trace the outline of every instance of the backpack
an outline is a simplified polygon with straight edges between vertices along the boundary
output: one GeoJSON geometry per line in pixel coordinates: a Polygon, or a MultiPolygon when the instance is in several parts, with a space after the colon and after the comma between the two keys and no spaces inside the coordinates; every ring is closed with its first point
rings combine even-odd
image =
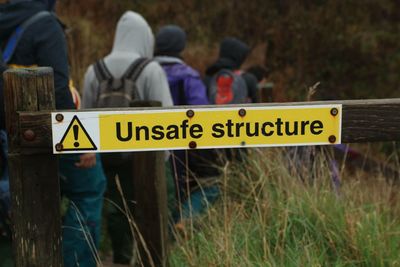
{"type": "MultiPolygon", "coordinates": [[[[140,100],[138,93],[136,82],[146,65],[152,61],[146,58],[139,58],[130,65],[120,79],[114,78],[106,66],[103,59],[99,60],[93,65],[96,77],[99,83],[96,105],[97,108],[118,107],[129,107],[132,101],[136,100],[140,100]]],[[[102,162],[105,167],[110,166],[118,166],[127,162],[131,157],[132,153],[103,153],[101,156],[102,162]]]]}
{"type": "Polygon", "coordinates": [[[98,60],[94,65],[94,69],[96,77],[99,83],[99,87],[96,104],[97,108],[118,107],[129,107],[131,102],[134,100],[139,100],[139,97],[136,82],[146,65],[150,63],[150,59],[140,57],[130,65],[121,78],[114,78],[108,69],[103,59],[98,60]]]}
{"type": "Polygon", "coordinates": [[[35,22],[43,18],[48,16],[52,16],[50,12],[48,11],[41,11],[26,20],[20,25],[16,27],[16,28],[7,41],[4,45],[4,50],[1,46],[0,49],[0,86],[2,86],[2,79],[3,79],[2,75],[5,70],[8,69],[7,63],[10,61],[21,38],[26,29],[35,22]]]}
{"type": "Polygon", "coordinates": [[[45,17],[52,16],[52,14],[48,11],[43,10],[37,13],[26,20],[20,25],[16,27],[16,28],[6,43],[3,51],[0,51],[0,53],[2,57],[0,61],[0,66],[5,66],[11,59],[20,40],[23,35],[23,34],[28,27],[37,21],[45,17]]]}
{"type": "MultiPolygon", "coordinates": [[[[45,10],[37,13],[25,21],[20,25],[16,27],[16,28],[7,41],[3,51],[0,47],[0,75],[6,70],[11,67],[12,68],[24,68],[28,66],[11,64],[10,66],[7,65],[12,58],[14,54],[16,48],[24,32],[28,29],[30,25],[45,17],[54,16],[51,12],[45,10]]],[[[71,92],[75,106],[78,110],[80,107],[80,103],[81,101],[79,93],[75,86],[73,84],[71,78],[69,81],[69,88],[71,92]]],[[[0,86],[2,86],[2,77],[0,77],[0,86]]],[[[59,20],[59,24],[63,27],[63,25],[59,20]]]]}
{"type": "Polygon", "coordinates": [[[173,66],[177,64],[181,64],[182,63],[170,62],[159,62],[159,63],[163,68],[168,80],[168,83],[173,101],[174,105],[188,105],[187,97],[185,91],[185,79],[184,77],[180,77],[180,79],[176,79],[175,77],[171,78],[169,75],[168,70],[167,71],[168,66],[173,66]]]}
{"type": "Polygon", "coordinates": [[[246,83],[242,76],[240,71],[234,71],[226,69],[223,69],[219,71],[212,77],[209,88],[209,99],[211,104],[215,104],[219,105],[226,104],[238,104],[245,103],[247,99],[248,91],[246,83]]]}

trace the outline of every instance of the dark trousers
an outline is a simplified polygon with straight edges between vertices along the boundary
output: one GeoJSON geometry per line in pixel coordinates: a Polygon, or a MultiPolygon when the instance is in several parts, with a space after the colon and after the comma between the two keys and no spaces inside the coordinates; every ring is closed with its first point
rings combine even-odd
{"type": "MultiPolygon", "coordinates": [[[[127,215],[134,217],[134,186],[133,167],[131,159],[130,160],[122,161],[120,164],[111,164],[104,160],[104,170],[108,180],[105,204],[105,209],[107,224],[107,228],[111,241],[113,253],[113,259],[114,263],[127,264],[130,262],[133,255],[133,236],[127,215]],[[125,209],[123,197],[127,206],[127,210],[125,209]],[[117,179],[120,185],[120,189],[117,185],[117,179]]],[[[166,172],[168,204],[169,210],[171,210],[176,207],[175,198],[175,188],[170,166],[169,167],[169,162],[166,162],[166,172]]]]}

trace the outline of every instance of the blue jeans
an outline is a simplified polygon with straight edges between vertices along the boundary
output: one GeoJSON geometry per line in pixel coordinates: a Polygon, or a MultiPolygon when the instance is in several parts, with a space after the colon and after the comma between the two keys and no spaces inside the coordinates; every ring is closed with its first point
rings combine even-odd
{"type": "MultiPolygon", "coordinates": [[[[10,207],[10,197],[9,182],[8,165],[7,156],[8,152],[7,141],[7,135],[5,131],[4,130],[0,130],[0,135],[1,151],[0,149],[1,157],[1,161],[2,170],[0,178],[0,201],[1,209],[2,213],[0,213],[0,216],[5,216],[9,213],[10,207]]],[[[5,222],[6,218],[0,218],[0,224],[5,222]]]]}
{"type": "Polygon", "coordinates": [[[10,201],[9,186],[8,163],[7,158],[8,150],[7,139],[7,135],[5,131],[4,130],[0,130],[0,134],[1,152],[0,150],[1,156],[1,160],[2,172],[0,178],[0,198],[6,200],[9,206],[10,201]]]}
{"type": "Polygon", "coordinates": [[[2,234],[6,234],[6,236],[0,236],[0,267],[10,267],[14,266],[13,261],[12,253],[11,234],[10,229],[8,223],[9,218],[8,216],[10,209],[10,197],[9,184],[8,165],[7,156],[8,152],[7,141],[7,135],[4,130],[0,130],[0,139],[1,147],[0,145],[1,161],[2,171],[0,177],[0,231],[2,234]]]}
{"type": "Polygon", "coordinates": [[[96,156],[97,163],[93,168],[87,169],[82,169],[75,167],[75,163],[79,161],[79,155],[74,155],[61,155],[59,159],[61,194],[70,200],[67,211],[63,219],[63,254],[65,267],[96,267],[96,254],[99,246],[101,225],[101,213],[103,205],[103,196],[106,186],[106,180],[99,155],[96,156]]]}
{"type": "Polygon", "coordinates": [[[200,188],[190,193],[190,195],[181,205],[175,213],[174,216],[175,221],[177,222],[183,219],[188,219],[199,215],[205,212],[209,207],[211,205],[217,200],[220,195],[220,188],[216,185],[211,185],[213,186],[208,186],[201,189],[200,188]]]}

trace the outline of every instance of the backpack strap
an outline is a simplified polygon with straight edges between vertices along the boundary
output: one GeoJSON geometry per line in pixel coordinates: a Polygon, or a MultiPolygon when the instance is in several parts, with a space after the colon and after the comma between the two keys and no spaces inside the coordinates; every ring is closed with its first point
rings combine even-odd
{"type": "Polygon", "coordinates": [[[179,101],[179,105],[187,105],[187,101],[185,91],[185,80],[181,79],[182,80],[179,80],[178,92],[178,96],[180,103],[179,101]]]}
{"type": "Polygon", "coordinates": [[[104,59],[99,59],[101,60],[96,61],[94,65],[93,65],[95,73],[96,76],[99,82],[106,80],[110,80],[114,78],[108,69],[104,61],[104,59]]]}
{"type": "Polygon", "coordinates": [[[129,67],[122,77],[123,78],[131,80],[131,81],[136,82],[136,81],[147,64],[148,64],[153,60],[146,58],[142,57],[137,59],[129,66],[129,67]]]}
{"type": "MultiPolygon", "coordinates": [[[[184,79],[180,79],[178,82],[177,91],[178,89],[178,102],[176,103],[173,104],[175,105],[187,105],[187,101],[185,91],[185,81],[184,79]]],[[[159,62],[159,63],[162,67],[167,66],[172,66],[178,64],[182,64],[179,62],[159,62]]]]}
{"type": "Polygon", "coordinates": [[[52,16],[52,14],[48,11],[43,10],[30,17],[30,18],[26,20],[20,25],[16,28],[8,40],[5,46],[5,48],[2,55],[2,59],[4,63],[8,63],[11,59],[20,40],[22,36],[26,29],[34,23],[41,19],[45,17],[52,16]]]}

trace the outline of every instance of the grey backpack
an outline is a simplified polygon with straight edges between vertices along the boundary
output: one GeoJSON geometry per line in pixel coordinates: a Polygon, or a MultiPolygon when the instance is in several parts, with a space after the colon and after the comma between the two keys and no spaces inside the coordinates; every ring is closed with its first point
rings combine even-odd
{"type": "Polygon", "coordinates": [[[211,79],[208,93],[210,102],[212,104],[216,104],[220,105],[225,104],[237,104],[246,103],[247,99],[248,91],[246,83],[240,71],[234,71],[226,69],[222,69],[215,74],[211,79]]]}
{"type": "Polygon", "coordinates": [[[140,100],[137,89],[136,82],[140,74],[147,64],[151,62],[151,60],[146,58],[137,58],[128,68],[121,78],[114,78],[106,66],[103,59],[98,60],[94,65],[94,69],[99,85],[99,89],[96,104],[96,108],[117,107],[129,107],[131,102],[134,100],[140,100]]]}

